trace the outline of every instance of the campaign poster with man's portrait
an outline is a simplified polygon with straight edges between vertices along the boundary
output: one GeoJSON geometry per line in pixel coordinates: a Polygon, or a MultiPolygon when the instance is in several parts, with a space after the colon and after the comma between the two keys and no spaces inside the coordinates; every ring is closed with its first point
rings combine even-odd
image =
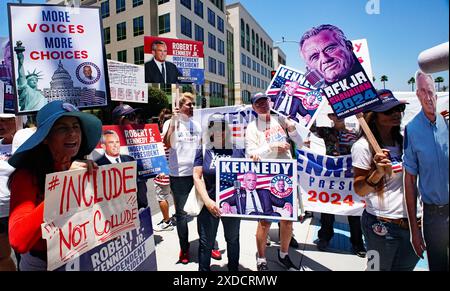
{"type": "Polygon", "coordinates": [[[281,65],[276,72],[266,92],[266,94],[270,97],[273,110],[284,116],[288,116],[293,120],[309,129],[313,123],[322,104],[325,99],[322,95],[320,91],[315,89],[311,85],[306,79],[304,73],[295,69],[282,65],[281,65]]]}
{"type": "Polygon", "coordinates": [[[285,220],[296,221],[298,210],[297,181],[297,168],[296,161],[292,160],[268,160],[255,162],[250,159],[220,158],[217,163],[216,170],[216,203],[224,217],[237,217],[249,219],[258,219],[285,220]]]}
{"type": "Polygon", "coordinates": [[[60,100],[74,105],[81,109],[86,109],[107,106],[109,96],[109,86],[104,45],[103,44],[103,32],[99,7],[77,7],[78,13],[72,13],[66,6],[25,4],[26,5],[8,4],[11,46],[11,52],[13,63],[13,79],[15,86],[15,97],[17,101],[16,113],[25,114],[37,111],[51,101],[60,100]]]}
{"type": "Polygon", "coordinates": [[[304,33],[300,40],[300,55],[305,60],[307,72],[306,78],[315,88],[320,88],[322,93],[327,99],[336,115],[340,119],[345,118],[367,110],[381,103],[371,80],[361,65],[353,50],[353,46],[352,42],[348,40],[341,29],[333,25],[325,24],[310,29],[304,33]]]}
{"type": "Polygon", "coordinates": [[[103,126],[102,131],[102,136],[99,143],[96,148],[91,154],[93,159],[100,165],[127,162],[137,160],[138,178],[143,179],[152,178],[161,173],[169,174],[169,171],[161,136],[157,124],[133,125],[129,124],[124,126],[110,125],[103,126]]]}
{"type": "Polygon", "coordinates": [[[194,83],[200,85],[204,84],[204,57],[203,42],[178,39],[164,38],[149,36],[145,36],[144,39],[145,83],[170,84],[180,84],[178,83],[190,84],[194,83]]]}

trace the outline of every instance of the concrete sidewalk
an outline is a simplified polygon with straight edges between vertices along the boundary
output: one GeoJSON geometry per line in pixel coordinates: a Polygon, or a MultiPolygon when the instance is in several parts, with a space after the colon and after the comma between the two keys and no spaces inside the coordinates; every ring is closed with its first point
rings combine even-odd
{"type": "MultiPolygon", "coordinates": [[[[336,233],[330,244],[330,252],[324,252],[318,251],[314,243],[319,227],[317,218],[307,218],[303,223],[294,222],[294,234],[299,244],[299,249],[290,248],[289,254],[294,264],[303,266],[305,270],[322,271],[341,271],[345,270],[354,271],[363,271],[366,266],[366,259],[360,258],[350,252],[349,234],[348,229],[339,230],[336,226],[345,228],[345,224],[336,223],[335,228],[336,233]]],[[[198,271],[198,238],[196,217],[189,222],[189,240],[191,244],[190,251],[191,262],[187,265],[177,264],[179,252],[179,244],[176,230],[154,233],[156,249],[158,270],[165,271],[198,271]]],[[[255,237],[257,222],[242,220],[240,230],[240,271],[256,271],[256,241],[255,237]]],[[[273,271],[285,271],[283,267],[278,264],[277,252],[279,248],[277,223],[272,223],[272,227],[269,233],[272,243],[267,249],[266,253],[269,269],[273,271]]],[[[227,258],[226,245],[224,238],[222,225],[220,223],[217,238],[222,257],[222,261],[211,260],[211,270],[226,271],[227,258]]],[[[151,217],[155,225],[162,219],[161,213],[157,213],[151,217]]],[[[169,213],[174,213],[173,205],[169,213]]]]}

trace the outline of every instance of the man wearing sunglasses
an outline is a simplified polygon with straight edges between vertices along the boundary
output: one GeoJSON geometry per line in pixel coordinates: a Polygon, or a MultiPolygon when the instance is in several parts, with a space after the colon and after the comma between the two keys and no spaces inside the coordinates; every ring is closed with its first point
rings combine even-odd
{"type": "Polygon", "coordinates": [[[423,251],[427,251],[430,271],[449,271],[449,265],[449,175],[449,132],[448,123],[442,115],[436,114],[436,106],[437,98],[432,76],[419,71],[416,73],[417,89],[416,94],[423,108],[405,128],[404,157],[405,176],[404,180],[405,194],[409,220],[412,246],[419,257],[423,258],[423,251]],[[423,204],[423,219],[422,224],[423,228],[421,233],[416,217],[416,205],[419,196],[423,204]],[[418,187],[416,181],[419,175],[418,187]]]}

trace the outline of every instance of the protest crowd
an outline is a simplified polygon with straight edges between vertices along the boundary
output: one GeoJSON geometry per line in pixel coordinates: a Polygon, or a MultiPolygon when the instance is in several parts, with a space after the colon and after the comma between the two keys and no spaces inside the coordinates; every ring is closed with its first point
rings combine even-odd
{"type": "MultiPolygon", "coordinates": [[[[293,237],[294,225],[312,212],[319,213],[321,225],[316,246],[319,251],[327,252],[334,233],[335,215],[345,216],[349,223],[351,248],[354,255],[363,258],[370,252],[379,254],[378,271],[412,271],[426,252],[430,271],[448,271],[449,247],[448,214],[449,183],[448,176],[449,115],[437,111],[437,96],[433,78],[419,69],[416,74],[417,86],[416,95],[421,108],[405,128],[401,128],[403,116],[409,105],[389,89],[376,90],[353,52],[352,44],[340,29],[332,25],[320,25],[306,32],[300,40],[300,54],[307,64],[306,74],[281,66],[274,78],[284,79],[281,87],[271,84],[267,92],[253,93],[249,105],[196,109],[196,93],[177,91],[172,110],[164,108],[153,125],[138,106],[121,102],[116,106],[109,105],[111,114],[104,120],[74,104],[60,100],[46,101],[36,88],[39,73],[19,71],[20,103],[29,104],[28,98],[39,98],[39,108],[29,105],[28,120],[23,114],[1,113],[0,119],[0,271],[30,271],[78,269],[89,264],[88,270],[157,270],[152,232],[176,231],[179,245],[177,252],[180,265],[198,261],[199,271],[211,271],[211,259],[223,259],[216,242],[220,223],[223,227],[228,271],[239,271],[241,244],[252,244],[256,253],[255,266],[258,271],[271,271],[266,254],[269,231],[273,223],[279,223],[278,263],[285,269],[293,272],[304,268],[289,255],[290,248],[298,244],[293,237]],[[149,226],[149,185],[154,190],[163,219],[149,226]],[[192,216],[197,216],[198,258],[193,258],[188,224],[192,216]],[[254,241],[241,238],[240,229],[242,220],[254,221],[254,241]],[[359,126],[347,126],[346,118],[357,116],[359,126]],[[317,152],[312,139],[323,141],[324,152],[317,152]],[[170,213],[170,195],[174,202],[174,213],[170,213]],[[332,126],[322,126],[319,121],[325,121],[332,126]]],[[[150,47],[156,59],[145,66],[146,80],[150,80],[150,74],[158,74],[156,83],[176,83],[180,74],[175,65],[166,61],[167,41],[156,40],[150,47]]],[[[98,81],[102,72],[92,64],[77,69],[87,75],[79,80],[88,86],[98,81]]],[[[22,67],[24,46],[16,46],[15,51],[22,67]]]]}

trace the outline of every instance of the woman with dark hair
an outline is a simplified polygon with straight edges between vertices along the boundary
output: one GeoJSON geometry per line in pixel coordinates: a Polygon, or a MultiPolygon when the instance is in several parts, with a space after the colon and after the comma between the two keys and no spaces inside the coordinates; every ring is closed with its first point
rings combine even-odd
{"type": "Polygon", "coordinates": [[[239,239],[240,219],[228,217],[220,218],[220,210],[217,206],[215,201],[216,197],[216,164],[218,158],[233,157],[244,157],[242,151],[234,150],[230,140],[230,132],[224,115],[219,113],[212,114],[208,120],[207,143],[202,145],[202,149],[197,150],[194,165],[194,182],[196,189],[204,202],[204,206],[197,218],[197,225],[199,237],[199,271],[210,271],[211,256],[214,246],[220,219],[223,224],[225,239],[227,243],[228,264],[227,266],[229,271],[238,271],[240,246],[239,245],[239,239]]]}
{"type": "Polygon", "coordinates": [[[20,270],[27,271],[47,270],[47,256],[46,243],[42,236],[41,227],[43,221],[45,193],[45,176],[50,173],[81,168],[87,168],[90,173],[96,165],[91,161],[82,161],[96,146],[100,138],[102,125],[101,121],[93,115],[81,112],[71,104],[60,101],[54,101],[44,106],[37,114],[37,131],[21,145],[9,160],[9,164],[17,169],[11,175],[8,182],[11,193],[11,199],[9,225],[10,243],[14,250],[21,254],[20,270]]]}
{"type": "Polygon", "coordinates": [[[407,210],[404,201],[402,156],[403,138],[400,132],[400,125],[406,105],[395,98],[390,90],[381,90],[377,93],[383,101],[382,104],[372,109],[372,111],[366,114],[365,118],[378,143],[383,149],[383,153],[374,153],[364,133],[352,148],[352,153],[354,176],[354,186],[355,192],[366,199],[366,208],[363,213],[361,219],[362,230],[367,244],[368,251],[376,251],[379,258],[379,270],[386,271],[412,271],[419,259],[415,254],[410,242],[410,235],[408,225],[407,210]]]}

